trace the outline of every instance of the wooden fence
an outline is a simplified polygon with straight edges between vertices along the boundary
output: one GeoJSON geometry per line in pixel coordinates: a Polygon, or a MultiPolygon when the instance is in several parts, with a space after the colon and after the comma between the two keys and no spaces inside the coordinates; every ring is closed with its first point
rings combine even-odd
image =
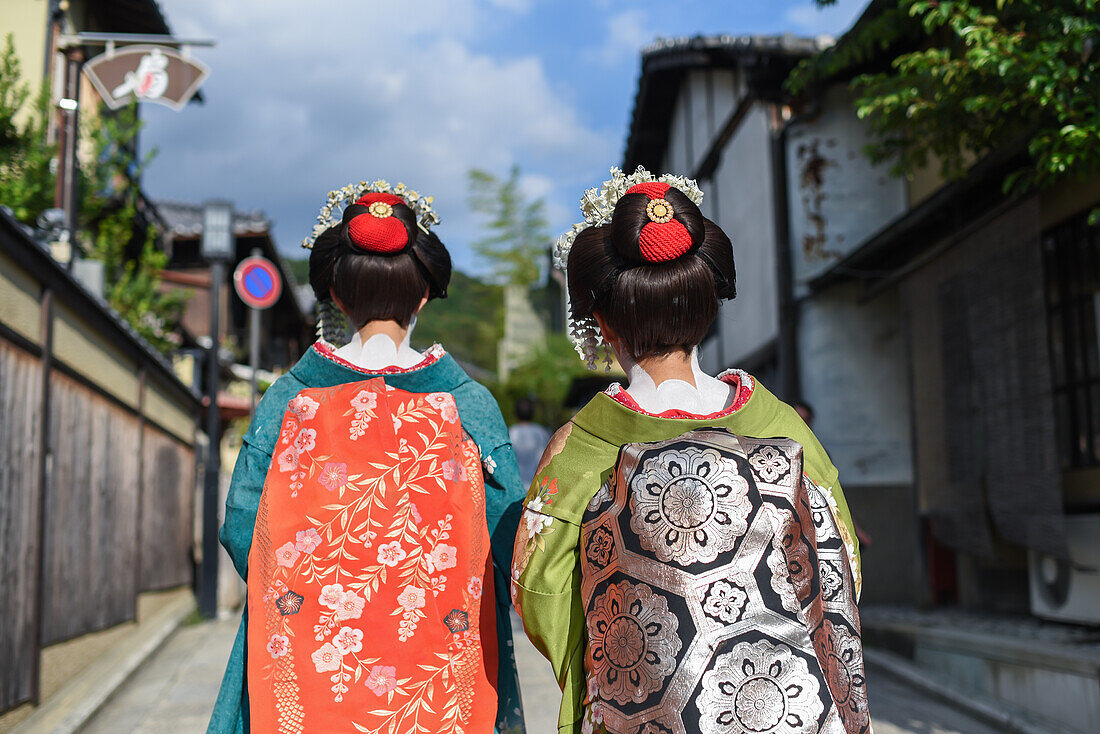
{"type": "Polygon", "coordinates": [[[195,425],[199,405],[195,394],[179,382],[169,366],[61,268],[7,215],[0,211],[0,589],[0,647],[5,657],[0,669],[0,711],[38,697],[40,648],[134,619],[138,592],[188,584],[192,577],[193,504],[195,493],[195,425]]]}

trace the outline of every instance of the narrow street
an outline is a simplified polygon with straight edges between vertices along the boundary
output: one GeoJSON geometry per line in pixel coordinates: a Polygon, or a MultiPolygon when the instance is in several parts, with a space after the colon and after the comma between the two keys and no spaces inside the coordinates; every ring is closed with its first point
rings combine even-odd
{"type": "MultiPolygon", "coordinates": [[[[124,687],[87,725],[83,734],[203,734],[217,693],[226,659],[237,629],[238,616],[182,627],[153,657],[144,664],[124,687]]],[[[911,691],[892,678],[872,676],[868,684],[875,734],[999,734],[996,730],[938,701],[911,691]]],[[[529,734],[554,734],[559,695],[548,665],[523,635],[517,624],[516,644],[529,734]]]]}

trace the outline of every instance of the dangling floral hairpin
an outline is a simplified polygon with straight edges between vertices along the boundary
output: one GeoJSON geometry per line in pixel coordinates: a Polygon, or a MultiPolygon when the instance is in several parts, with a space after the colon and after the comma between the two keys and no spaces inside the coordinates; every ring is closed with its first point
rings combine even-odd
{"type": "MultiPolygon", "coordinates": [[[[617,203],[628,191],[639,184],[656,183],[678,189],[697,206],[701,205],[703,193],[695,180],[669,174],[656,176],[640,165],[634,172],[626,176],[618,166],[610,168],[611,178],[599,187],[586,190],[580,201],[580,207],[584,220],[576,224],[559,238],[554,249],[554,266],[563,272],[567,271],[568,255],[578,234],[590,227],[610,224],[617,203]]],[[[609,371],[612,361],[610,346],[604,343],[596,321],[591,315],[574,319],[571,304],[567,303],[567,330],[576,350],[590,369],[594,369],[601,356],[609,371]]],[[[650,196],[647,214],[651,222],[658,224],[671,223],[674,212],[663,196],[650,196]]]]}
{"type": "MultiPolygon", "coordinates": [[[[439,224],[440,220],[438,215],[431,206],[434,200],[433,196],[423,196],[402,183],[392,186],[386,181],[381,179],[369,183],[365,181],[349,184],[337,190],[330,191],[310,235],[303,240],[302,247],[311,250],[317,238],[325,231],[339,222],[345,208],[367,194],[373,193],[390,194],[400,197],[412,210],[417,220],[418,227],[427,234],[431,226],[439,224]]],[[[371,213],[377,216],[389,216],[393,211],[386,212],[379,206],[371,213]]]]}

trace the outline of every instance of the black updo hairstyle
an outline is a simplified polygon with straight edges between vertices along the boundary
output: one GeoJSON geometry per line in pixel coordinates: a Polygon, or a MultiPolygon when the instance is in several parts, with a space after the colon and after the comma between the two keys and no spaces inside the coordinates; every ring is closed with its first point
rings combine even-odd
{"type": "Polygon", "coordinates": [[[597,312],[625,343],[633,360],[679,352],[689,352],[702,341],[718,313],[720,301],[736,297],[734,251],[729,237],[713,222],[705,218],[694,203],[681,190],[671,187],[662,196],[673,209],[673,217],[690,235],[690,247],[681,255],[656,263],[642,255],[642,229],[653,221],[647,210],[651,199],[642,193],[627,193],[618,200],[610,224],[587,228],[578,234],[567,258],[567,278],[573,319],[583,319],[597,312]]]}
{"type": "Polygon", "coordinates": [[[349,233],[349,224],[358,216],[371,216],[368,205],[352,204],[344,210],[341,222],[331,227],[316,238],[309,259],[309,276],[310,284],[318,300],[325,301],[335,295],[343,306],[354,328],[358,330],[371,320],[394,320],[403,328],[408,326],[426,292],[429,299],[445,298],[452,268],[450,255],[438,236],[418,228],[414,212],[404,203],[393,203],[391,216],[399,221],[406,231],[407,243],[403,249],[392,253],[383,253],[369,250],[355,243],[349,233]]]}

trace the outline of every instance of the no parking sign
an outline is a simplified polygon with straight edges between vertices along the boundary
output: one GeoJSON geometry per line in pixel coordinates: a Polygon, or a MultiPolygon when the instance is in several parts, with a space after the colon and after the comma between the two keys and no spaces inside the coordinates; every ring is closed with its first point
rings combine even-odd
{"type": "Polygon", "coordinates": [[[279,271],[273,263],[265,258],[255,255],[242,260],[234,272],[234,283],[237,294],[246,305],[259,310],[266,309],[275,304],[281,295],[282,283],[279,271]]]}

